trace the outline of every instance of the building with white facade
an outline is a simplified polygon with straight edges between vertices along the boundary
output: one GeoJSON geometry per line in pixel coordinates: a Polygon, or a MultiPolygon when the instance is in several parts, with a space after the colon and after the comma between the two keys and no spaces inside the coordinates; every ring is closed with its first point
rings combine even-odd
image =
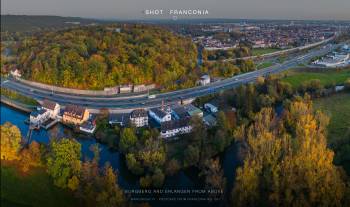
{"type": "Polygon", "coordinates": [[[163,138],[168,138],[173,137],[178,135],[190,133],[192,131],[192,127],[190,124],[190,118],[183,118],[185,119],[173,120],[161,123],[160,136],[163,138]]]}
{"type": "Polygon", "coordinates": [[[158,108],[152,108],[154,109],[150,109],[149,112],[150,117],[153,118],[156,122],[160,124],[164,122],[170,121],[172,116],[171,115],[171,111],[158,108]]]}
{"type": "Polygon", "coordinates": [[[46,99],[42,102],[42,108],[48,111],[49,115],[50,118],[55,119],[59,115],[60,111],[60,105],[58,103],[50,101],[46,99]]]}
{"type": "Polygon", "coordinates": [[[148,115],[146,110],[142,109],[136,109],[130,113],[130,122],[137,127],[149,126],[148,125],[148,115]]]}
{"type": "Polygon", "coordinates": [[[313,64],[317,66],[328,67],[332,68],[337,67],[342,67],[348,65],[350,62],[350,55],[349,53],[347,54],[340,54],[328,55],[328,56],[323,58],[319,60],[314,61],[313,64]]]}
{"type": "Polygon", "coordinates": [[[210,103],[205,103],[204,106],[204,108],[208,111],[212,113],[214,113],[218,112],[218,107],[217,107],[210,103]]]}
{"type": "Polygon", "coordinates": [[[38,126],[45,122],[46,121],[50,118],[50,112],[45,109],[40,109],[38,110],[32,111],[30,115],[30,120],[29,120],[31,125],[35,125],[38,126]]]}
{"type": "Polygon", "coordinates": [[[208,84],[212,81],[211,80],[209,75],[204,75],[200,77],[199,84],[203,86],[208,84]]]}

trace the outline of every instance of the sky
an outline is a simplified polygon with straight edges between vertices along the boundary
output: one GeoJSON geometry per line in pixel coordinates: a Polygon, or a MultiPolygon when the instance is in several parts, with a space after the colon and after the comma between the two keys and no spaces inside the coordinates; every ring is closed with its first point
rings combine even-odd
{"type": "Polygon", "coordinates": [[[244,19],[291,19],[296,20],[301,19],[324,20],[350,20],[350,0],[1,0],[1,14],[34,15],[51,15],[98,18],[109,19],[147,19],[151,18],[158,19],[171,18],[176,15],[179,18],[221,18],[244,19]],[[204,15],[181,15],[170,13],[170,10],[182,10],[180,9],[193,10],[206,10],[209,12],[204,15]],[[163,10],[163,15],[152,14],[146,15],[144,10],[157,10],[163,10]]]}

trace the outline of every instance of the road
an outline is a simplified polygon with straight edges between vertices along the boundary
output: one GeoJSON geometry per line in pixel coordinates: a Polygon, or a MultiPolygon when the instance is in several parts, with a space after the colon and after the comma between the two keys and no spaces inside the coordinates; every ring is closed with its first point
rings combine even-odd
{"type": "Polygon", "coordinates": [[[338,45],[326,46],[319,49],[312,49],[309,53],[295,57],[281,64],[255,71],[238,75],[219,81],[214,82],[205,86],[201,86],[170,92],[158,94],[152,100],[146,96],[148,95],[115,97],[97,97],[53,92],[49,90],[37,88],[10,79],[2,82],[1,85],[2,87],[14,90],[26,96],[39,100],[48,99],[57,102],[62,105],[73,104],[80,105],[95,111],[102,108],[106,108],[121,112],[126,112],[138,108],[149,108],[161,106],[163,102],[166,104],[174,104],[179,102],[182,100],[191,99],[219,92],[227,89],[234,88],[240,85],[255,81],[257,77],[281,72],[296,66],[301,63],[304,63],[317,56],[321,56],[341,46],[339,43],[338,45]]]}

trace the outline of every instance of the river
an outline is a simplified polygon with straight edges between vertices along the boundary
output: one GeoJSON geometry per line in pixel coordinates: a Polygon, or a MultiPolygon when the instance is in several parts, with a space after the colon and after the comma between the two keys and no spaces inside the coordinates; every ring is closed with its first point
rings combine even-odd
{"type": "MultiPolygon", "coordinates": [[[[139,189],[138,176],[134,176],[127,168],[122,155],[118,151],[110,150],[105,144],[99,144],[100,150],[100,159],[99,163],[101,167],[108,161],[114,169],[118,172],[118,182],[121,188],[129,190],[139,189]]],[[[83,157],[92,158],[93,153],[89,150],[90,146],[97,143],[95,139],[76,134],[70,129],[58,123],[57,125],[48,130],[34,130],[32,136],[32,141],[34,140],[38,142],[48,144],[51,137],[64,138],[62,137],[71,138],[76,138],[82,147],[82,153],[83,157]]],[[[198,176],[198,171],[191,169],[189,170],[181,170],[177,175],[166,178],[163,189],[203,189],[202,183],[198,176]]],[[[1,103],[1,117],[0,122],[2,123],[9,122],[15,125],[20,129],[22,136],[26,136],[28,129],[28,125],[24,123],[24,120],[28,118],[29,114],[21,112],[1,103]]],[[[237,159],[237,146],[231,145],[220,157],[222,161],[222,165],[229,190],[232,186],[235,170],[239,163],[237,159]]],[[[184,202],[182,206],[211,206],[211,204],[206,204],[202,202],[184,202]]],[[[178,203],[167,202],[166,206],[178,206],[178,203]]],[[[150,201],[153,206],[161,206],[163,205],[150,201]]]]}

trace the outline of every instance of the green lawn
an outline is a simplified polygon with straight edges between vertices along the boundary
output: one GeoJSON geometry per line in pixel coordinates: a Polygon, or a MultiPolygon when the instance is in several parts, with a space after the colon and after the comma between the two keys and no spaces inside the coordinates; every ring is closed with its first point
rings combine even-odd
{"type": "Polygon", "coordinates": [[[298,69],[291,70],[285,73],[286,77],[282,78],[282,80],[289,83],[295,88],[299,86],[303,83],[309,81],[313,79],[319,79],[324,86],[334,84],[341,84],[345,82],[350,76],[350,68],[348,69],[337,70],[335,69],[327,69],[321,70],[317,69],[313,70],[314,69],[302,70],[296,70],[298,69]]]}
{"type": "Polygon", "coordinates": [[[34,106],[38,105],[38,102],[34,99],[23,95],[15,91],[5,88],[1,88],[1,95],[2,95],[10,99],[30,106],[34,106]]]}
{"type": "Polygon", "coordinates": [[[259,64],[257,64],[257,69],[261,69],[269,67],[273,65],[274,64],[270,61],[266,61],[268,62],[263,62],[259,64]]]}
{"type": "Polygon", "coordinates": [[[52,181],[46,172],[42,169],[37,169],[31,170],[28,175],[23,175],[19,174],[14,166],[6,164],[1,163],[1,207],[19,206],[17,207],[26,206],[33,206],[38,207],[42,206],[45,207],[50,206],[56,207],[77,206],[77,202],[71,194],[63,190],[58,188],[53,185],[52,181]]]}
{"type": "Polygon", "coordinates": [[[253,49],[252,50],[252,55],[255,56],[261,55],[269,53],[274,53],[272,52],[280,51],[280,49],[274,48],[255,48],[253,49]]]}
{"type": "Polygon", "coordinates": [[[323,111],[330,117],[330,122],[328,128],[328,137],[330,142],[337,140],[335,139],[340,139],[348,133],[350,133],[350,93],[341,93],[329,97],[323,98],[318,99],[314,100],[314,107],[323,111]]]}

